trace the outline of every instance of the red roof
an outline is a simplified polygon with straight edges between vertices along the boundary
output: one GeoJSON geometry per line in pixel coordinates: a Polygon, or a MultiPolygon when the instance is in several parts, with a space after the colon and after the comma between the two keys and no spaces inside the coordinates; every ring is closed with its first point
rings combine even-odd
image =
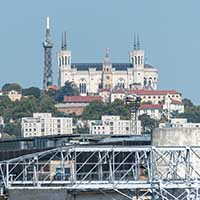
{"type": "Polygon", "coordinates": [[[144,95],[160,95],[175,94],[181,94],[175,90],[135,90],[125,89],[123,90],[114,90],[113,93],[125,93],[129,94],[144,95]]]}
{"type": "Polygon", "coordinates": [[[64,103],[89,103],[95,101],[101,101],[102,99],[102,97],[100,96],[64,96],[64,103]]]}
{"type": "Polygon", "coordinates": [[[161,104],[141,104],[140,109],[140,110],[149,109],[161,109],[163,105],[161,104]]]}
{"type": "Polygon", "coordinates": [[[173,99],[171,99],[171,104],[183,104],[183,102],[173,99]]]}

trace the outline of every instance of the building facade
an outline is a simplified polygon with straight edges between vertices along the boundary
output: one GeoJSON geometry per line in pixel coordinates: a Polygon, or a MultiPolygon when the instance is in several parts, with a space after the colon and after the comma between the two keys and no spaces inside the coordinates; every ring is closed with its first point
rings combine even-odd
{"type": "MultiPolygon", "coordinates": [[[[119,90],[114,90],[110,92],[110,96],[109,97],[111,102],[112,102],[116,99],[119,99],[124,100],[125,96],[130,94],[139,96],[141,98],[141,102],[144,103],[158,104],[163,103],[166,99],[167,98],[172,99],[176,101],[182,102],[182,97],[181,93],[180,93],[175,90],[130,90],[123,89],[119,90]]],[[[100,96],[103,96],[104,100],[105,98],[105,94],[102,90],[100,93],[100,96]]]]}
{"type": "MultiPolygon", "coordinates": [[[[129,120],[122,120],[121,121],[120,116],[109,115],[105,115],[101,117],[101,120],[90,120],[88,121],[90,134],[95,135],[126,135],[135,134],[131,129],[131,121],[129,120]]],[[[142,122],[138,121],[137,128],[138,129],[136,133],[141,134],[141,123],[142,122]]]]}
{"type": "Polygon", "coordinates": [[[171,121],[166,123],[161,123],[159,124],[159,128],[198,128],[199,130],[200,126],[200,123],[192,123],[188,122],[186,118],[174,118],[169,120],[171,121]]]}
{"type": "Polygon", "coordinates": [[[133,50],[129,53],[129,62],[125,63],[111,63],[109,53],[109,49],[106,49],[105,57],[103,63],[72,63],[72,55],[71,50],[67,49],[66,38],[65,36],[62,40],[61,50],[57,54],[58,59],[59,77],[59,86],[63,87],[66,81],[74,82],[79,88],[81,95],[93,94],[97,93],[99,89],[114,89],[118,88],[135,89],[150,89],[155,90],[157,89],[158,73],[157,69],[151,65],[145,64],[145,53],[143,49],[141,51],[139,41],[135,42],[133,50]]]}
{"type": "Polygon", "coordinates": [[[141,115],[145,114],[149,116],[153,119],[160,120],[162,117],[170,119],[174,114],[179,114],[184,112],[184,104],[180,101],[175,100],[168,98],[166,98],[165,102],[164,102],[160,104],[141,104],[140,108],[139,109],[139,115],[141,115]]]}
{"type": "Polygon", "coordinates": [[[33,117],[28,117],[22,118],[21,126],[22,128],[22,133],[23,137],[35,137],[40,136],[55,135],[68,134],[72,134],[72,118],[58,117],[52,117],[52,114],[50,113],[33,113],[33,117]]]}

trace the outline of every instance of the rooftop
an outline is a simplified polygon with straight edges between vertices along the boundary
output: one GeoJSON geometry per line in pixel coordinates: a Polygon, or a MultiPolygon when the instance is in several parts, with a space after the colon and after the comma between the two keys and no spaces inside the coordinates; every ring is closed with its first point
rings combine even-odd
{"type": "MultiPolygon", "coordinates": [[[[101,71],[103,66],[103,63],[72,63],[72,68],[76,68],[77,70],[84,71],[88,70],[90,68],[94,68],[98,71],[101,71]]],[[[132,64],[128,63],[112,63],[112,68],[113,68],[117,71],[123,71],[128,69],[129,68],[133,68],[132,64]]],[[[153,65],[146,64],[145,63],[144,68],[154,69],[156,67],[151,66],[153,65]]]]}
{"type": "Polygon", "coordinates": [[[113,90],[112,93],[125,93],[129,94],[144,95],[160,95],[175,94],[181,94],[175,90],[138,90],[124,89],[120,89],[118,90],[113,90]]]}
{"type": "Polygon", "coordinates": [[[64,96],[64,103],[87,103],[95,101],[101,101],[102,99],[102,97],[98,96],[64,96]]]}

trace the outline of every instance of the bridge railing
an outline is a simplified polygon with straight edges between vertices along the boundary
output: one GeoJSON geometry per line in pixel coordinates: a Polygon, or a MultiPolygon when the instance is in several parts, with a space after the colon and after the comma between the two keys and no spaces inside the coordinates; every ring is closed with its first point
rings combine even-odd
{"type": "Polygon", "coordinates": [[[60,187],[80,189],[103,188],[115,188],[119,189],[128,188],[150,188],[154,187],[173,188],[187,188],[194,184],[196,187],[200,185],[200,147],[156,147],[152,146],[136,147],[118,147],[96,146],[84,147],[78,146],[76,147],[62,147],[42,152],[36,153],[5,161],[0,163],[0,179],[6,188],[38,188],[46,187],[44,188],[60,187]]]}

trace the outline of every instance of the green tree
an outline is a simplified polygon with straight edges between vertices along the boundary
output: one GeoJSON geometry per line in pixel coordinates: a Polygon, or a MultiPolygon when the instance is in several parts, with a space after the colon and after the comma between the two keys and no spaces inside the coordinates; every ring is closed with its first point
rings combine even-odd
{"type": "Polygon", "coordinates": [[[15,103],[10,100],[7,96],[1,96],[0,99],[0,116],[2,116],[4,118],[5,122],[10,121],[8,120],[12,119],[13,114],[13,110],[14,106],[15,103]]]}
{"type": "Polygon", "coordinates": [[[95,119],[97,120],[101,118],[101,116],[105,114],[107,108],[106,104],[101,101],[93,101],[95,102],[91,102],[88,106],[86,106],[83,112],[81,117],[83,118],[81,119],[88,120],[95,120],[95,119]]]}
{"type": "Polygon", "coordinates": [[[157,127],[158,127],[159,122],[156,120],[149,117],[151,116],[144,114],[140,116],[139,115],[139,120],[141,120],[141,125],[143,128],[144,133],[152,133],[152,130],[157,127]]]}
{"type": "Polygon", "coordinates": [[[22,89],[22,88],[19,84],[15,83],[7,83],[3,85],[2,90],[3,92],[7,92],[13,90],[17,91],[21,93],[22,89]]]}
{"type": "Polygon", "coordinates": [[[33,96],[38,99],[40,96],[41,92],[39,88],[35,87],[29,87],[31,88],[22,89],[22,92],[23,96],[33,96]]]}
{"type": "Polygon", "coordinates": [[[194,107],[186,108],[184,113],[179,114],[178,117],[183,118],[187,118],[188,122],[196,123],[200,123],[200,106],[192,106],[194,107]]]}
{"type": "Polygon", "coordinates": [[[17,137],[21,137],[21,125],[19,120],[18,122],[12,123],[6,123],[4,129],[4,133],[6,133],[10,135],[13,135],[17,137]]]}
{"type": "Polygon", "coordinates": [[[185,107],[186,108],[190,108],[194,106],[194,105],[190,99],[184,98],[182,101],[185,107]]]}
{"type": "Polygon", "coordinates": [[[121,119],[130,119],[130,115],[129,106],[127,105],[125,105],[124,101],[120,99],[116,99],[115,101],[110,104],[107,104],[105,111],[104,115],[105,114],[110,115],[117,115],[121,116],[121,119]]]}
{"type": "Polygon", "coordinates": [[[74,82],[66,81],[64,86],[59,90],[57,91],[56,100],[59,102],[63,102],[64,98],[64,96],[76,96],[80,95],[79,90],[75,83],[74,82]]]}
{"type": "Polygon", "coordinates": [[[17,119],[24,117],[31,117],[32,115],[32,113],[40,111],[39,110],[38,103],[37,99],[33,96],[28,96],[30,97],[22,98],[21,101],[17,101],[15,104],[14,108],[13,109],[13,115],[12,119],[16,120],[17,119]]]}
{"type": "Polygon", "coordinates": [[[45,94],[43,94],[40,99],[39,110],[39,112],[48,112],[53,114],[57,112],[57,111],[54,105],[55,105],[55,102],[52,98],[45,94]]]}

